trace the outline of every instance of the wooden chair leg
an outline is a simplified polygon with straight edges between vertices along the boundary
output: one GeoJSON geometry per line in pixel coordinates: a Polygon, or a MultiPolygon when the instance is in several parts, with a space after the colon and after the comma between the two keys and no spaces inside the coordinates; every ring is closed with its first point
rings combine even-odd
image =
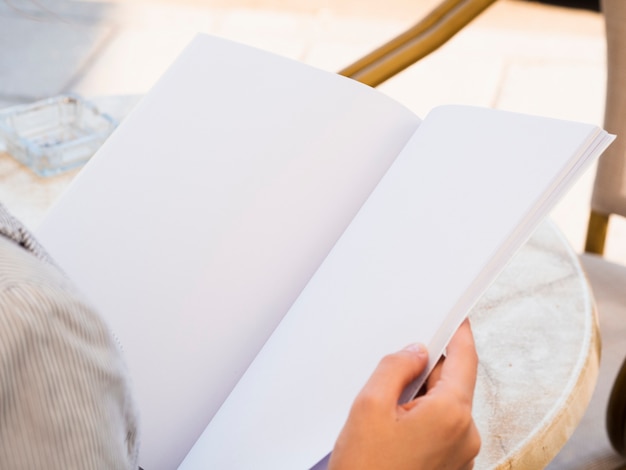
{"type": "Polygon", "coordinates": [[[374,87],[403,70],[439,47],[454,35],[496,0],[443,0],[436,8],[421,21],[403,33],[339,72],[339,74],[349,77],[374,87]]]}
{"type": "Polygon", "coordinates": [[[625,360],[615,380],[610,396],[607,408],[606,424],[608,436],[613,447],[619,454],[626,456],[626,360],[625,360]]]}
{"type": "Polygon", "coordinates": [[[605,242],[608,228],[609,215],[601,214],[591,210],[588,226],[585,248],[585,252],[601,255],[604,253],[605,242]]]}

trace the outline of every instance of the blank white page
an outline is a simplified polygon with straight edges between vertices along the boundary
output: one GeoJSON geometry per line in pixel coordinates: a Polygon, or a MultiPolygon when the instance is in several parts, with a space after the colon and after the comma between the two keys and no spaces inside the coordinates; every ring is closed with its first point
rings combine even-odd
{"type": "Polygon", "coordinates": [[[567,185],[558,185],[562,177],[574,177],[570,170],[580,160],[590,162],[611,140],[595,126],[477,108],[451,106],[435,109],[426,119],[320,267],[179,469],[226,468],[304,469],[312,467],[331,450],[355,396],[383,356],[416,341],[428,344],[433,365],[473,304],[549,209],[556,187],[562,192],[567,185]],[[589,145],[595,152],[582,154],[589,145]]]}
{"type": "Polygon", "coordinates": [[[252,48],[201,35],[187,49],[85,167],[36,233],[54,258],[105,317],[123,347],[140,410],[142,426],[140,464],[149,470],[175,469],[380,178],[418,126],[419,119],[398,103],[357,82],[252,48]]]}

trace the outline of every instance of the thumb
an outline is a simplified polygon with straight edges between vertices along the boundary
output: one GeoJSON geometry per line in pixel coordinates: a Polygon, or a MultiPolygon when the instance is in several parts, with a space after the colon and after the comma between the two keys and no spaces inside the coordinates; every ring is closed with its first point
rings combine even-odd
{"type": "Polygon", "coordinates": [[[382,403],[388,403],[392,406],[396,406],[403,391],[426,367],[428,360],[428,353],[424,345],[419,344],[411,345],[400,351],[386,356],[382,359],[366,384],[361,393],[370,397],[374,397],[382,403]]]}

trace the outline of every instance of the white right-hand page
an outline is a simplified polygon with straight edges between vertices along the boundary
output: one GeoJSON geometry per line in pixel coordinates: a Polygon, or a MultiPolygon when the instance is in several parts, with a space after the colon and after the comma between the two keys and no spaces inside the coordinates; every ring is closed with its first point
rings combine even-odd
{"type": "Polygon", "coordinates": [[[384,355],[415,341],[428,344],[434,362],[469,309],[548,210],[556,188],[562,192],[567,185],[558,183],[563,175],[572,176],[572,168],[585,168],[575,162],[597,156],[612,139],[595,126],[470,107],[441,107],[428,116],[329,254],[183,463],[180,469],[221,468],[238,469],[261,468],[283,469],[310,468],[330,451],[356,394],[384,355]],[[584,156],[587,147],[595,150],[584,156]]]}

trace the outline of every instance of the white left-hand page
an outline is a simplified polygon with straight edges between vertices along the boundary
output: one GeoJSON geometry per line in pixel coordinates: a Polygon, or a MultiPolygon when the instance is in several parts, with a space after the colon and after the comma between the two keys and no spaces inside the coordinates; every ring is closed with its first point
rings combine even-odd
{"type": "Polygon", "coordinates": [[[175,469],[396,156],[419,125],[419,119],[403,107],[371,89],[350,80],[247,47],[205,36],[198,36],[78,176],[36,233],[55,259],[104,316],[123,346],[143,423],[140,465],[151,470],[175,469]]]}

